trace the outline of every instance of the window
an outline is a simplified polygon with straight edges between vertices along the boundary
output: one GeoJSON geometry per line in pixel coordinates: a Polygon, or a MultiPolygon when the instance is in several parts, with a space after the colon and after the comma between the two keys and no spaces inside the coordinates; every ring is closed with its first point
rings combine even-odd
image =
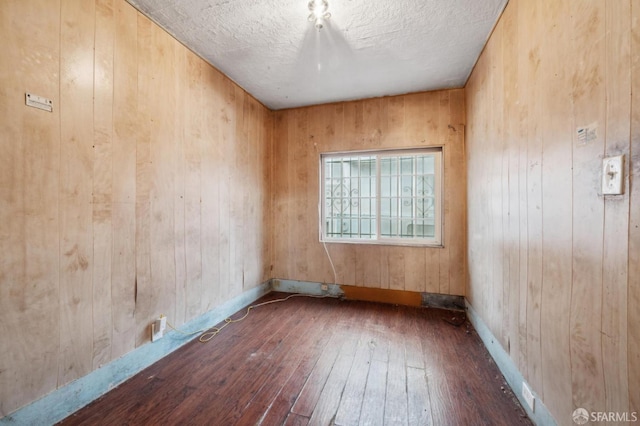
{"type": "Polygon", "coordinates": [[[442,165],[442,148],[321,154],[321,240],[329,242],[348,242],[409,245],[440,245],[442,230],[441,219],[442,165]]]}

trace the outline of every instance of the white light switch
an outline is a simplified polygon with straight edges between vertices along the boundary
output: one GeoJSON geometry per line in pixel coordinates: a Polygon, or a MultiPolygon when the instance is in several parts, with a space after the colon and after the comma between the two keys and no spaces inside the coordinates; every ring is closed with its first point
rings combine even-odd
{"type": "Polygon", "coordinates": [[[624,155],[609,157],[603,159],[602,184],[602,195],[616,195],[623,194],[624,167],[624,155]]]}

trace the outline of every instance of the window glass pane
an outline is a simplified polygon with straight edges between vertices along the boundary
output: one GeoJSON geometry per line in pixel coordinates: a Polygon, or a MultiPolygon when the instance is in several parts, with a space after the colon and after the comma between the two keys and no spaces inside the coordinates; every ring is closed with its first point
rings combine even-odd
{"type": "Polygon", "coordinates": [[[413,174],[413,162],[414,162],[413,158],[409,157],[402,157],[401,159],[400,157],[401,169],[401,174],[404,175],[409,175],[413,174]]]}
{"type": "Polygon", "coordinates": [[[382,236],[387,236],[387,237],[391,236],[391,223],[390,219],[382,218],[381,219],[381,227],[380,232],[382,236]]]}
{"type": "Polygon", "coordinates": [[[420,200],[419,209],[419,217],[433,217],[435,210],[435,198],[434,175],[425,175],[419,177],[417,183],[417,194],[420,200]]]}
{"type": "Polygon", "coordinates": [[[422,221],[419,225],[420,232],[419,237],[427,237],[431,238],[435,236],[435,228],[432,223],[431,225],[426,221],[422,221]]]}
{"type": "Polygon", "coordinates": [[[401,216],[404,217],[413,217],[413,199],[409,198],[402,198],[401,201],[401,216]]]}
{"type": "Polygon", "coordinates": [[[380,195],[384,197],[391,196],[391,180],[389,177],[383,176],[380,180],[381,186],[380,191],[380,195]]]}
{"type": "Polygon", "coordinates": [[[367,236],[371,235],[371,231],[370,220],[368,219],[361,219],[360,224],[360,229],[361,235],[366,236],[367,236]]]}
{"type": "Polygon", "coordinates": [[[373,157],[368,157],[363,161],[362,168],[362,176],[373,177],[375,176],[376,172],[376,159],[373,157]]]}
{"type": "Polygon", "coordinates": [[[371,199],[369,198],[364,198],[366,199],[361,199],[360,212],[361,217],[368,216],[372,215],[371,214],[371,199]]]}
{"type": "Polygon", "coordinates": [[[382,217],[390,217],[392,213],[391,210],[391,206],[392,202],[391,198],[381,198],[381,204],[380,213],[382,217]]]}
{"type": "Polygon", "coordinates": [[[416,217],[419,218],[425,218],[428,213],[428,203],[426,198],[418,198],[416,201],[416,217]]]}
{"type": "Polygon", "coordinates": [[[424,170],[420,173],[430,174],[434,174],[435,172],[435,157],[433,156],[422,156],[421,158],[424,164],[424,170]]]}
{"type": "Polygon", "coordinates": [[[401,223],[400,235],[404,237],[414,236],[413,235],[413,224],[411,220],[402,220],[401,223]]]}
{"type": "Polygon", "coordinates": [[[401,152],[401,154],[386,152],[323,157],[322,180],[324,187],[323,195],[324,235],[333,238],[362,239],[375,240],[381,237],[396,239],[419,240],[439,239],[439,199],[438,200],[441,183],[435,176],[440,173],[441,150],[436,149],[401,152]],[[380,213],[380,230],[376,227],[380,213]]]}
{"type": "Polygon", "coordinates": [[[401,178],[402,194],[400,194],[404,197],[409,197],[413,195],[413,177],[411,176],[402,176],[401,178]]]}
{"type": "Polygon", "coordinates": [[[399,182],[398,177],[392,176],[390,177],[382,178],[383,180],[387,180],[388,184],[387,187],[387,191],[381,191],[381,195],[384,196],[388,196],[397,197],[398,195],[398,186],[399,182]]]}
{"type": "Polygon", "coordinates": [[[398,175],[398,163],[399,159],[396,157],[383,157],[380,162],[381,166],[381,176],[398,175]]]}
{"type": "Polygon", "coordinates": [[[328,222],[328,228],[327,232],[331,235],[340,235],[341,231],[341,224],[339,219],[333,219],[329,221],[328,222]]]}
{"type": "Polygon", "coordinates": [[[360,194],[363,197],[368,197],[375,196],[375,192],[372,191],[374,190],[373,179],[370,177],[362,177],[359,182],[359,186],[360,194]]]}

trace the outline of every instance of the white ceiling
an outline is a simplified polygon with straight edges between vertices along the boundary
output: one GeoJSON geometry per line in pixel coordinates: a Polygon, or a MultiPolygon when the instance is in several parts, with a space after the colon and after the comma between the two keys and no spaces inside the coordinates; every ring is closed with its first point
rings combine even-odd
{"type": "Polygon", "coordinates": [[[508,0],[329,0],[329,12],[333,15],[322,30],[317,30],[309,20],[308,0],[126,0],[196,53],[228,76],[269,108],[280,109],[338,101],[358,99],[463,86],[508,0]]]}

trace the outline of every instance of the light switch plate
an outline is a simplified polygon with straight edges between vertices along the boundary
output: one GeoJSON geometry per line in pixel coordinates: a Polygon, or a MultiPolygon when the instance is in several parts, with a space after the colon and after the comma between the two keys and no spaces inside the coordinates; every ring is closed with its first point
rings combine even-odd
{"type": "Polygon", "coordinates": [[[623,194],[624,168],[624,155],[618,155],[620,156],[607,157],[603,159],[602,178],[602,195],[618,195],[623,194]]]}

